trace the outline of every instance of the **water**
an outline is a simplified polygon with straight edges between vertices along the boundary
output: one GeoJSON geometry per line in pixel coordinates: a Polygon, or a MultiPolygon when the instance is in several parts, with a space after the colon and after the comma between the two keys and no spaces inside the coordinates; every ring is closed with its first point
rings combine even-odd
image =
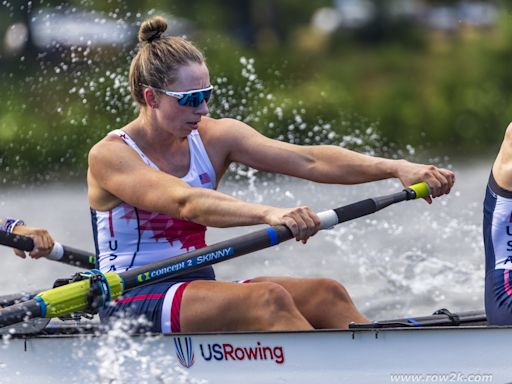
{"type": "MultiPolygon", "coordinates": [[[[245,279],[260,275],[278,275],[333,278],[343,282],[362,311],[371,319],[409,315],[429,314],[442,307],[460,311],[483,308],[484,257],[481,230],[481,217],[483,196],[491,162],[487,160],[453,166],[458,179],[451,195],[435,200],[431,207],[423,201],[405,202],[389,207],[382,211],[318,234],[305,245],[293,241],[216,265],[217,278],[228,280],[245,279]]],[[[60,243],[86,250],[93,250],[92,234],[85,185],[53,183],[49,185],[10,189],[4,187],[0,192],[0,208],[3,216],[21,217],[31,226],[46,226],[60,243]]],[[[397,181],[385,181],[356,186],[323,185],[284,177],[272,179],[254,177],[244,181],[222,183],[220,190],[247,200],[285,207],[307,205],[319,212],[368,197],[395,192],[401,187],[397,181]]],[[[0,293],[5,294],[27,289],[49,288],[56,278],[71,276],[77,269],[46,260],[19,259],[6,248],[0,248],[4,278],[0,293]]],[[[256,229],[255,228],[208,229],[207,240],[210,244],[256,229]]]]}

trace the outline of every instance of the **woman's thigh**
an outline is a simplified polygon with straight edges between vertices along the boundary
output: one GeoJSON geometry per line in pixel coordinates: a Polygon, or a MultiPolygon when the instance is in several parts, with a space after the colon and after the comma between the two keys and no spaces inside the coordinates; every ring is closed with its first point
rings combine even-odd
{"type": "Polygon", "coordinates": [[[204,331],[264,330],[305,329],[313,329],[297,308],[291,295],[281,285],[271,282],[257,282],[245,284],[217,281],[194,281],[189,284],[183,294],[180,317],[181,330],[185,332],[204,331]]]}

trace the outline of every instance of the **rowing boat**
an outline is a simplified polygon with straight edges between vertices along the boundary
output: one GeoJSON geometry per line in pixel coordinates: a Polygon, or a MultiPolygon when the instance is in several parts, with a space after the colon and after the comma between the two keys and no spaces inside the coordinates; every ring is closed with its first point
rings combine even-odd
{"type": "Polygon", "coordinates": [[[418,326],[419,320],[406,319],[414,326],[401,326],[399,321],[384,322],[391,327],[383,326],[379,323],[367,324],[344,331],[330,330],[295,332],[208,333],[169,335],[128,335],[118,329],[99,334],[96,326],[81,327],[71,326],[50,327],[34,335],[15,335],[8,338],[0,349],[1,383],[69,383],[82,382],[137,383],[200,382],[219,383],[359,383],[420,382],[428,383],[449,382],[477,382],[512,383],[512,372],[507,363],[508,349],[512,342],[512,327],[494,327],[478,325],[471,321],[459,326],[418,326]]]}

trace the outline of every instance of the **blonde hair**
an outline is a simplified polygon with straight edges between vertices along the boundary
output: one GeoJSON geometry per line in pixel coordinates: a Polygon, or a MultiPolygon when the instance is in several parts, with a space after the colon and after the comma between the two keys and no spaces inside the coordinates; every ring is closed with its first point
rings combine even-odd
{"type": "Polygon", "coordinates": [[[192,43],[185,39],[180,37],[162,36],[167,29],[167,23],[161,16],[156,16],[146,20],[142,23],[138,34],[139,48],[138,52],[131,62],[129,76],[129,80],[132,96],[136,102],[142,105],[146,104],[143,94],[143,84],[161,88],[170,83],[176,80],[177,71],[179,67],[191,63],[203,64],[205,60],[203,54],[192,43]]]}

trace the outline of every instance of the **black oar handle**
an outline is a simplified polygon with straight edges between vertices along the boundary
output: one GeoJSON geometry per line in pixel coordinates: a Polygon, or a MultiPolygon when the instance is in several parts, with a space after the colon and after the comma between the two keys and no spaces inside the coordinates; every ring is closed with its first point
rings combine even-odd
{"type": "Polygon", "coordinates": [[[367,199],[330,210],[318,214],[321,221],[321,229],[326,229],[331,228],[336,225],[345,222],[371,214],[376,212],[390,205],[406,200],[411,200],[416,198],[416,193],[410,189],[404,189],[403,191],[388,195],[367,199]]]}
{"type": "MultiPolygon", "coordinates": [[[[96,258],[95,254],[70,247],[62,245],[56,242],[50,254],[47,258],[51,260],[86,269],[92,269],[96,267],[96,258]]],[[[0,244],[3,245],[29,252],[34,249],[34,243],[32,238],[3,231],[0,231],[0,244]]]]}
{"type": "Polygon", "coordinates": [[[338,223],[341,223],[374,213],[388,206],[402,201],[415,199],[416,195],[415,192],[409,189],[404,189],[403,191],[388,195],[367,199],[334,209],[338,217],[338,223]]]}
{"type": "Polygon", "coordinates": [[[373,199],[367,199],[362,201],[351,204],[341,207],[334,209],[334,211],[338,218],[338,224],[344,222],[367,215],[373,213],[377,211],[377,205],[373,199]]]}
{"type": "Polygon", "coordinates": [[[71,247],[62,245],[57,242],[51,253],[48,257],[48,259],[56,261],[73,266],[86,269],[93,269],[97,267],[97,258],[95,254],[91,252],[88,252],[71,247]],[[57,251],[57,247],[61,247],[62,248],[57,251]]]}

